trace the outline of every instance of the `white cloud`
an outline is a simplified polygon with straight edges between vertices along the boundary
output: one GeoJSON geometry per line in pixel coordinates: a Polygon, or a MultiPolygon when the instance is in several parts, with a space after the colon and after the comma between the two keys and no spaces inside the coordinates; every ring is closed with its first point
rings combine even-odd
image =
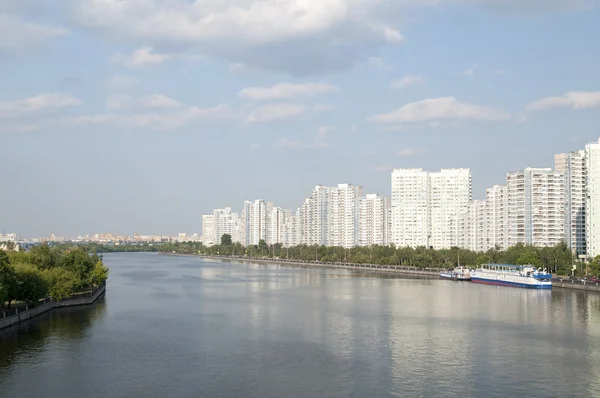
{"type": "Polygon", "coordinates": [[[160,64],[172,57],[172,54],[160,53],[155,53],[153,47],[143,47],[136,50],[130,55],[117,54],[113,57],[115,62],[132,69],[137,68],[144,67],[149,65],[160,64]]]}
{"type": "Polygon", "coordinates": [[[141,98],[139,103],[141,107],[146,108],[175,108],[183,106],[182,103],[170,97],[160,94],[154,94],[141,98]]]}
{"type": "Polygon", "coordinates": [[[395,80],[391,82],[391,88],[402,89],[414,85],[422,84],[428,81],[426,78],[420,75],[407,75],[399,79],[395,80]]]}
{"type": "Polygon", "coordinates": [[[371,67],[377,69],[387,70],[391,70],[392,68],[388,65],[386,63],[383,58],[379,57],[369,57],[367,60],[367,64],[371,67]]]}
{"type": "Polygon", "coordinates": [[[415,156],[424,153],[424,151],[420,149],[408,148],[406,149],[400,150],[396,152],[396,155],[400,157],[406,157],[415,156]]]}
{"type": "Polygon", "coordinates": [[[116,94],[107,96],[106,105],[107,109],[112,110],[116,110],[128,108],[133,105],[133,100],[132,96],[125,94],[116,94]]]}
{"type": "Polygon", "coordinates": [[[445,97],[441,98],[427,99],[422,101],[410,103],[392,112],[376,115],[369,120],[379,123],[399,123],[401,124],[431,122],[453,121],[458,120],[476,120],[497,121],[506,120],[510,118],[509,114],[501,110],[484,106],[465,103],[459,101],[452,97],[445,97]]]}
{"type": "Polygon", "coordinates": [[[107,99],[107,107],[109,110],[138,109],[166,109],[183,107],[184,104],[172,98],[162,94],[154,94],[135,99],[131,95],[125,94],[116,94],[114,95],[109,95],[107,99]]]}
{"type": "Polygon", "coordinates": [[[260,146],[259,144],[255,143],[253,145],[252,143],[249,147],[250,150],[255,150],[259,148],[260,146]]]}
{"type": "Polygon", "coordinates": [[[305,142],[301,140],[295,139],[288,139],[287,137],[283,137],[276,143],[276,147],[280,148],[293,149],[299,150],[302,149],[317,149],[328,148],[329,144],[323,141],[317,140],[310,142],[305,142]]]}
{"type": "Polygon", "coordinates": [[[230,73],[239,74],[246,72],[248,69],[248,67],[243,63],[233,63],[231,64],[230,64],[228,69],[230,73]]]}
{"type": "Polygon", "coordinates": [[[331,111],[337,110],[338,108],[337,106],[325,104],[319,104],[321,105],[317,105],[313,106],[313,109],[316,111],[322,112],[331,111]]]}
{"type": "Polygon", "coordinates": [[[468,77],[471,77],[475,75],[476,71],[479,67],[478,65],[472,65],[463,72],[463,76],[464,75],[468,77]]]}
{"type": "Polygon", "coordinates": [[[148,128],[162,130],[175,130],[186,126],[192,123],[204,121],[229,120],[233,118],[230,107],[222,104],[213,107],[203,108],[190,106],[188,107],[162,110],[159,112],[149,112],[128,114],[112,113],[88,116],[82,116],[63,118],[62,123],[69,125],[110,125],[133,128],[148,128]]]}
{"type": "Polygon", "coordinates": [[[81,100],[67,94],[59,93],[46,93],[20,100],[10,101],[4,101],[0,102],[0,119],[29,117],[56,112],[66,108],[77,106],[82,104],[81,100]]]}
{"type": "Polygon", "coordinates": [[[336,130],[336,127],[334,126],[322,126],[318,128],[317,132],[320,134],[324,135],[332,131],[336,130]]]}
{"type": "Polygon", "coordinates": [[[249,65],[295,72],[300,74],[323,70],[349,69],[355,62],[362,60],[377,48],[385,45],[401,43],[405,40],[398,27],[403,18],[406,1],[397,2],[366,0],[308,0],[298,1],[232,0],[226,2],[213,0],[137,0],[133,1],[77,0],[73,13],[78,23],[117,39],[166,46],[192,46],[208,54],[224,58],[232,62],[243,62],[249,65]]]}
{"type": "Polygon", "coordinates": [[[122,75],[118,75],[111,77],[108,81],[107,85],[109,89],[114,90],[121,90],[129,88],[139,83],[138,79],[132,76],[122,75]]]}
{"type": "Polygon", "coordinates": [[[261,106],[253,109],[251,111],[245,118],[246,122],[251,123],[262,123],[286,119],[303,114],[305,110],[303,106],[292,104],[280,103],[282,104],[273,104],[261,106]]]}
{"type": "Polygon", "coordinates": [[[69,35],[69,30],[64,28],[24,21],[14,15],[4,13],[0,13],[0,51],[17,51],[27,47],[38,45],[52,38],[69,35]]]}
{"type": "Polygon", "coordinates": [[[531,103],[527,105],[527,109],[535,111],[540,110],[544,110],[556,108],[587,109],[587,108],[600,107],[600,91],[593,92],[571,91],[562,96],[548,97],[531,103]]]}
{"type": "Polygon", "coordinates": [[[301,97],[313,97],[321,94],[333,92],[339,89],[335,86],[327,83],[304,83],[300,84],[280,83],[270,87],[251,87],[245,88],[238,93],[238,96],[249,99],[256,100],[285,99],[289,99],[301,97]]]}

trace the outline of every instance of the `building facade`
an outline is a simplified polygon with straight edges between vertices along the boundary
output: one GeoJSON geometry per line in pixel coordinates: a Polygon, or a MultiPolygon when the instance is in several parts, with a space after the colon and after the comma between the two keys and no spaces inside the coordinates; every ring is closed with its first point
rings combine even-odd
{"type": "Polygon", "coordinates": [[[383,245],[387,245],[388,229],[388,223],[390,203],[389,198],[380,196],[375,194],[367,194],[364,198],[360,198],[359,203],[359,212],[358,219],[359,231],[358,246],[383,245]]]}
{"type": "Polygon", "coordinates": [[[202,241],[204,245],[209,246],[214,245],[214,238],[215,234],[214,230],[213,215],[211,214],[203,214],[202,217],[202,241]]]}
{"type": "Polygon", "coordinates": [[[349,184],[340,184],[336,187],[329,188],[328,203],[328,237],[325,244],[332,246],[339,246],[347,248],[351,248],[358,245],[359,231],[358,225],[359,215],[359,200],[363,193],[362,187],[356,186],[349,184]]]}
{"type": "Polygon", "coordinates": [[[586,180],[586,248],[588,259],[593,259],[600,254],[600,138],[597,142],[588,144],[585,148],[586,180]]]}
{"type": "Polygon", "coordinates": [[[284,235],[286,219],[286,211],[283,209],[278,207],[274,207],[269,211],[268,222],[268,233],[266,243],[270,245],[278,244],[282,244],[284,239],[284,235]]]}
{"type": "Polygon", "coordinates": [[[471,173],[469,169],[443,169],[439,172],[432,173],[426,172],[421,169],[397,169],[392,172],[391,223],[391,240],[396,246],[401,247],[407,246],[412,247],[424,246],[436,249],[444,249],[464,244],[464,217],[468,212],[471,199],[471,173]]]}
{"type": "Polygon", "coordinates": [[[239,217],[237,213],[234,213],[230,207],[225,207],[227,208],[213,210],[213,242],[216,244],[220,244],[222,236],[226,234],[230,235],[233,242],[240,242],[239,233],[239,217]]]}
{"type": "Polygon", "coordinates": [[[564,217],[564,239],[566,243],[575,255],[586,255],[586,161],[585,150],[581,150],[568,153],[564,153],[555,155],[555,171],[563,174],[564,178],[564,198],[565,204],[564,217]]]}
{"type": "Polygon", "coordinates": [[[508,222],[508,245],[513,246],[519,243],[539,247],[554,246],[564,240],[564,175],[549,168],[527,168],[520,171],[508,173],[507,178],[508,222]]]}
{"type": "Polygon", "coordinates": [[[268,223],[269,213],[272,209],[272,203],[259,199],[252,202],[250,214],[249,239],[249,245],[258,245],[261,239],[267,241],[268,233],[268,223]]]}
{"type": "Polygon", "coordinates": [[[501,250],[506,250],[508,247],[508,207],[507,188],[503,185],[496,185],[486,190],[486,197],[485,201],[486,213],[486,241],[485,250],[498,247],[501,250]]]}
{"type": "Polygon", "coordinates": [[[421,169],[396,169],[392,171],[391,192],[391,213],[392,217],[391,228],[391,240],[398,247],[407,247],[429,246],[430,204],[429,174],[421,169]]]}

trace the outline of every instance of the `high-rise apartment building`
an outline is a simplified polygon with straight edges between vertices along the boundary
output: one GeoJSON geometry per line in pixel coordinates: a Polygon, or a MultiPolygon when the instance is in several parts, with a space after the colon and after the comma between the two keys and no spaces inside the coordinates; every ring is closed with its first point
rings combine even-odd
{"type": "Polygon", "coordinates": [[[468,211],[466,214],[466,221],[463,226],[465,233],[464,240],[459,237],[459,242],[458,247],[463,247],[476,252],[482,252],[487,250],[487,223],[486,200],[473,200],[468,206],[468,211]]]}
{"type": "Polygon", "coordinates": [[[503,250],[508,249],[508,207],[507,188],[503,185],[496,185],[487,189],[485,202],[486,212],[486,241],[485,250],[497,247],[503,250]]]}
{"type": "Polygon", "coordinates": [[[329,194],[330,188],[320,185],[314,188],[309,201],[306,215],[307,219],[307,231],[306,243],[309,245],[328,245],[329,230],[328,229],[328,209],[329,194]]]}
{"type": "Polygon", "coordinates": [[[359,231],[358,226],[359,204],[359,200],[362,195],[363,191],[362,187],[345,184],[339,184],[338,186],[329,188],[328,203],[328,216],[329,232],[327,242],[331,246],[341,246],[347,248],[352,248],[358,244],[359,231]]]}
{"type": "Polygon", "coordinates": [[[563,153],[555,155],[555,171],[564,175],[564,200],[565,204],[564,219],[564,240],[575,255],[585,255],[586,253],[586,186],[586,159],[584,150],[580,150],[568,153],[563,153]]]}
{"type": "Polygon", "coordinates": [[[214,230],[213,241],[216,244],[220,244],[222,236],[226,234],[230,235],[233,241],[239,241],[239,229],[238,225],[239,221],[239,217],[237,213],[233,213],[230,207],[213,210],[213,232],[214,230]]]}
{"type": "Polygon", "coordinates": [[[388,231],[388,223],[390,204],[389,198],[380,196],[375,194],[367,194],[366,197],[359,199],[359,213],[358,217],[359,233],[358,246],[383,245],[387,245],[388,231]]]}
{"type": "Polygon", "coordinates": [[[267,241],[268,231],[268,215],[272,208],[272,203],[260,199],[254,201],[251,206],[250,217],[249,240],[249,245],[258,245],[261,239],[267,241]]]}
{"type": "Polygon", "coordinates": [[[284,233],[284,241],[283,243],[285,247],[289,247],[296,246],[302,244],[302,216],[302,212],[301,208],[298,208],[295,213],[291,215],[287,219],[285,224],[284,233]]]}
{"type": "Polygon", "coordinates": [[[586,243],[587,255],[590,260],[600,255],[600,138],[598,142],[587,144],[585,148],[586,182],[586,243]]]}
{"type": "Polygon", "coordinates": [[[507,174],[508,225],[508,245],[513,246],[519,243],[540,247],[553,246],[564,240],[564,177],[562,173],[556,172],[549,168],[528,168],[507,174]]]}
{"type": "Polygon", "coordinates": [[[268,233],[266,243],[270,245],[278,244],[279,243],[283,243],[284,234],[286,219],[286,212],[284,209],[277,207],[273,207],[270,211],[268,217],[268,233]]]}
{"type": "Polygon", "coordinates": [[[243,208],[241,213],[240,224],[240,241],[242,245],[246,246],[250,246],[250,229],[251,223],[252,205],[252,201],[244,201],[243,208]]]}
{"type": "Polygon", "coordinates": [[[461,245],[464,237],[464,215],[468,213],[468,207],[471,200],[471,173],[469,169],[443,169],[439,172],[432,173],[426,172],[421,169],[397,169],[392,172],[392,196],[391,200],[392,226],[392,242],[399,247],[408,246],[412,247],[423,246],[441,249],[461,245]]]}
{"type": "Polygon", "coordinates": [[[430,179],[430,236],[430,245],[437,249],[446,249],[455,246],[459,246],[464,232],[461,227],[460,223],[461,215],[468,212],[472,197],[471,180],[471,174],[470,169],[443,169],[439,172],[429,173],[430,179]]]}
{"type": "Polygon", "coordinates": [[[213,214],[203,214],[202,217],[202,241],[204,245],[209,246],[214,243],[214,239],[215,231],[214,233],[213,214]]]}
{"type": "Polygon", "coordinates": [[[392,221],[391,232],[391,240],[398,247],[406,247],[429,246],[430,220],[430,201],[429,174],[421,169],[395,169],[392,173],[391,204],[392,221]]]}

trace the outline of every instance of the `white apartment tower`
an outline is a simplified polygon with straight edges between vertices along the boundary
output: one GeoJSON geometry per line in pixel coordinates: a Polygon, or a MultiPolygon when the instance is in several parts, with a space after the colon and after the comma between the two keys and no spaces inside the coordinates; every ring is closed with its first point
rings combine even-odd
{"type": "Polygon", "coordinates": [[[460,247],[465,247],[470,250],[478,252],[483,252],[487,250],[487,223],[486,201],[482,200],[474,200],[468,205],[467,221],[465,227],[466,235],[465,233],[466,241],[461,245],[456,245],[460,247]]]}
{"type": "Polygon", "coordinates": [[[564,174],[564,199],[565,203],[564,222],[564,240],[575,255],[586,255],[586,161],[585,150],[581,150],[572,152],[559,154],[555,155],[555,171],[564,174]]]}
{"type": "Polygon", "coordinates": [[[408,247],[429,246],[430,206],[429,174],[421,169],[394,169],[392,173],[391,202],[392,223],[391,228],[391,241],[398,247],[408,247]]]}
{"type": "Polygon", "coordinates": [[[238,214],[232,212],[230,207],[220,209],[214,209],[212,217],[213,221],[213,242],[216,244],[220,244],[222,236],[226,234],[230,235],[233,242],[239,241],[239,227],[238,229],[239,218],[238,214]]]}
{"type": "Polygon", "coordinates": [[[211,246],[214,242],[214,238],[215,232],[214,234],[213,214],[203,214],[202,217],[202,241],[205,246],[211,246]]]}
{"type": "Polygon", "coordinates": [[[283,243],[285,247],[289,247],[296,246],[301,244],[301,239],[302,217],[301,211],[300,207],[297,211],[288,218],[287,218],[284,229],[284,234],[283,243]]]}
{"type": "Polygon", "coordinates": [[[513,246],[519,243],[538,247],[553,246],[561,242],[564,238],[564,187],[563,174],[556,172],[549,168],[527,168],[520,171],[508,173],[507,178],[508,220],[508,245],[513,246]]]}
{"type": "Polygon", "coordinates": [[[358,219],[359,233],[358,246],[382,245],[386,245],[388,232],[388,216],[390,204],[389,198],[380,196],[375,194],[367,194],[366,197],[359,199],[359,212],[358,219]]]}
{"type": "Polygon", "coordinates": [[[462,245],[464,241],[464,217],[468,212],[471,199],[471,173],[469,169],[443,169],[439,172],[432,173],[426,172],[421,169],[397,169],[392,172],[392,196],[391,200],[392,224],[392,242],[399,247],[407,246],[412,247],[424,246],[439,249],[443,249],[462,245]]]}
{"type": "Polygon", "coordinates": [[[252,201],[244,201],[243,210],[242,208],[240,223],[240,241],[243,246],[250,246],[250,231],[252,208],[252,201]]]}
{"type": "Polygon", "coordinates": [[[468,212],[472,197],[471,180],[471,174],[470,169],[442,169],[440,172],[430,173],[430,236],[430,245],[437,249],[447,249],[454,246],[459,246],[464,232],[461,227],[460,222],[461,215],[468,212]]]}
{"type": "Polygon", "coordinates": [[[498,247],[502,250],[508,249],[508,207],[507,188],[503,185],[495,185],[487,189],[485,202],[486,212],[486,243],[485,250],[498,247]]]}
{"type": "Polygon", "coordinates": [[[600,255],[600,138],[598,142],[587,144],[585,148],[586,176],[587,187],[586,192],[586,241],[587,255],[590,260],[600,255]]]}
{"type": "Polygon", "coordinates": [[[261,239],[267,241],[268,231],[268,215],[272,208],[272,203],[258,199],[251,204],[250,211],[249,245],[258,245],[261,239]]]}
{"type": "Polygon", "coordinates": [[[270,245],[278,244],[279,243],[283,243],[284,234],[286,219],[286,212],[284,209],[277,207],[273,207],[269,213],[268,222],[268,233],[266,243],[270,245]]]}
{"type": "Polygon", "coordinates": [[[327,242],[328,246],[339,246],[347,248],[352,248],[358,244],[359,232],[358,223],[359,217],[359,200],[362,195],[363,191],[362,187],[345,184],[340,184],[336,187],[329,188],[328,211],[328,218],[329,232],[327,242]]]}
{"type": "Polygon", "coordinates": [[[307,230],[306,243],[309,245],[331,245],[328,241],[329,232],[328,227],[328,213],[329,209],[328,205],[330,190],[329,188],[321,185],[315,187],[309,199],[306,217],[307,217],[307,230]]]}

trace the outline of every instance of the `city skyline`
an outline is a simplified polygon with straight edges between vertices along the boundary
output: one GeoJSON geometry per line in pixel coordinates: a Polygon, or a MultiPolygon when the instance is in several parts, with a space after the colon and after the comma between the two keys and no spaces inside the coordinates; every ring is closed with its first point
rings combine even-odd
{"type": "Polygon", "coordinates": [[[504,183],[506,173],[532,167],[553,167],[552,154],[578,150],[597,137],[600,105],[600,54],[595,50],[600,11],[596,0],[512,1],[401,1],[331,0],[285,1],[233,0],[223,4],[188,1],[73,1],[5,0],[0,3],[0,84],[0,161],[5,171],[0,202],[0,229],[25,235],[78,234],[88,231],[102,231],[176,234],[182,230],[199,232],[202,212],[228,205],[236,208],[248,198],[266,198],[289,210],[316,184],[331,186],[346,181],[363,186],[365,191],[389,196],[389,174],[393,168],[420,168],[427,170],[471,168],[474,198],[483,200],[486,187],[504,183]]]}

